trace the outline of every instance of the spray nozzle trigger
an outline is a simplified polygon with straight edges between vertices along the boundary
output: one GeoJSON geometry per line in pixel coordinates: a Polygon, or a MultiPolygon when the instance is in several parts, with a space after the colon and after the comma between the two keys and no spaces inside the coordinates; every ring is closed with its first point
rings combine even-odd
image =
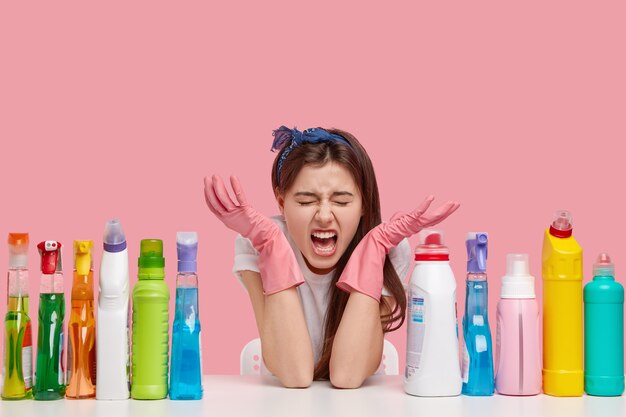
{"type": "Polygon", "coordinates": [[[37,246],[39,252],[41,256],[41,272],[44,274],[53,274],[57,271],[61,271],[61,260],[60,251],[62,246],[60,242],[56,241],[43,241],[45,242],[40,242],[37,246]]]}
{"type": "Polygon", "coordinates": [[[484,232],[469,232],[467,238],[466,243],[468,258],[467,267],[467,271],[473,273],[482,273],[486,272],[488,252],[488,234],[484,232]]]}
{"type": "Polygon", "coordinates": [[[476,236],[476,256],[479,268],[482,270],[486,270],[486,264],[488,252],[487,242],[488,244],[488,238],[487,234],[483,233],[478,233],[476,236]]]}

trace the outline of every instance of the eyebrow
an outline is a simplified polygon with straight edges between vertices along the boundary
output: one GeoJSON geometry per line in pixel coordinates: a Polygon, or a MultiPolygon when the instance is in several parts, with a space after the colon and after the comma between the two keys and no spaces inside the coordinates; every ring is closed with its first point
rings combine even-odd
{"type": "MultiPolygon", "coordinates": [[[[313,197],[318,198],[318,195],[312,192],[306,192],[303,191],[299,192],[295,192],[294,197],[304,196],[307,197],[313,197]]],[[[332,194],[331,197],[337,197],[344,196],[353,197],[355,196],[351,193],[347,191],[337,191],[332,194]]]]}

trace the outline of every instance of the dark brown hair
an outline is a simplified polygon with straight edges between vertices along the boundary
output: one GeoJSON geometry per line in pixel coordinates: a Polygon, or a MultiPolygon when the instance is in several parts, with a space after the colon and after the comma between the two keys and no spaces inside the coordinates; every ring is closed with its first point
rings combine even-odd
{"type": "MultiPolygon", "coordinates": [[[[365,235],[373,228],[381,223],[381,214],[379,194],[374,171],[371,161],[365,150],[354,136],[347,132],[336,129],[324,129],[329,132],[343,137],[350,143],[351,148],[344,144],[333,142],[325,142],[313,144],[305,143],[293,149],[284,160],[281,170],[280,180],[277,179],[277,164],[282,152],[278,152],[272,168],[272,185],[276,196],[284,195],[293,184],[300,170],[306,165],[322,166],[329,162],[335,162],[346,168],[352,175],[361,193],[363,212],[356,232],[345,252],[338,261],[328,294],[329,300],[328,309],[325,315],[323,347],[321,357],[314,370],[314,379],[329,379],[329,365],[333,342],[350,294],[339,289],[335,285],[354,249],[365,235]]],[[[390,303],[383,297],[380,302],[385,304],[389,313],[381,316],[384,333],[396,330],[404,323],[406,312],[406,298],[403,285],[387,255],[383,270],[384,279],[383,284],[390,292],[394,303],[390,303]]]]}

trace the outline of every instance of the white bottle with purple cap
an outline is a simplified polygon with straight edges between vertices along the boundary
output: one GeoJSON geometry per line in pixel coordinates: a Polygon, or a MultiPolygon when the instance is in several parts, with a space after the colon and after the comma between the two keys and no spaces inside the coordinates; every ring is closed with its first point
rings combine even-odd
{"type": "Polygon", "coordinates": [[[97,358],[98,379],[96,386],[96,400],[120,400],[129,398],[129,341],[128,332],[129,326],[129,266],[126,239],[119,220],[115,219],[107,222],[104,233],[103,244],[104,248],[100,270],[98,307],[97,346],[96,352],[97,358]]]}

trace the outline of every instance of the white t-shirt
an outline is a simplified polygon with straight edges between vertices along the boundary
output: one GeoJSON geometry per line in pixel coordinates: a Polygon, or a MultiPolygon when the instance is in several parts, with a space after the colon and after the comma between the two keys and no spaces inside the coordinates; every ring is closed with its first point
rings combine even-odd
{"type": "MultiPolygon", "coordinates": [[[[307,266],[302,255],[287,230],[286,223],[283,216],[275,216],[271,219],[276,223],[285,235],[294,252],[298,263],[303,273],[305,282],[297,287],[304,313],[305,319],[311,339],[315,364],[320,358],[323,345],[324,320],[328,305],[328,295],[334,271],[324,275],[314,274],[307,266]]],[[[259,254],[248,239],[238,235],[235,240],[235,252],[233,272],[240,282],[242,282],[241,271],[247,270],[259,273],[258,260],[259,254]]],[[[412,260],[410,245],[406,238],[397,247],[390,250],[389,254],[390,260],[403,283],[408,271],[412,260]]],[[[383,288],[383,295],[390,295],[386,288],[383,288]]]]}

